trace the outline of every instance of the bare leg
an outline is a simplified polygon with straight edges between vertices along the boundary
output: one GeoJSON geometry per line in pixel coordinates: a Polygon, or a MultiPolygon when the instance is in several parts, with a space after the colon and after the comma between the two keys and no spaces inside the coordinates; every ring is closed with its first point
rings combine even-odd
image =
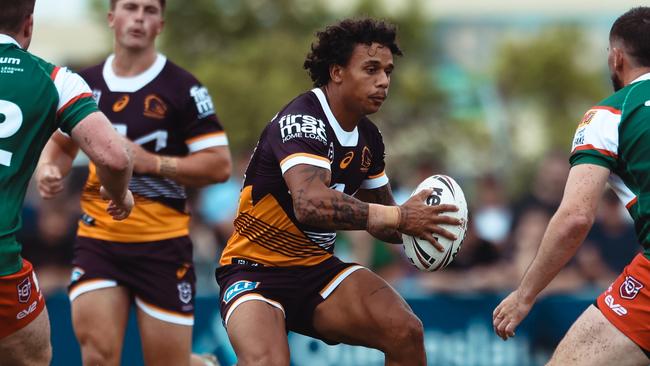
{"type": "Polygon", "coordinates": [[[50,342],[50,327],[47,309],[45,308],[33,321],[23,328],[16,332],[0,340],[0,364],[4,366],[46,366],[50,364],[52,353],[50,342]]]}
{"type": "Polygon", "coordinates": [[[556,366],[565,365],[606,366],[613,365],[622,366],[647,366],[650,362],[639,346],[622,333],[604,317],[602,313],[592,304],[576,321],[569,330],[558,346],[551,359],[547,365],[556,366]]]}
{"type": "Polygon", "coordinates": [[[74,330],[81,347],[83,365],[90,366],[119,366],[123,342],[130,306],[129,294],[126,288],[120,287],[112,287],[92,291],[81,295],[72,301],[72,317],[74,330]]]}
{"type": "Polygon", "coordinates": [[[168,365],[189,366],[190,362],[192,335],[192,327],[187,325],[181,325],[168,322],[155,318],[145,313],[142,309],[138,308],[137,312],[139,332],[140,332],[145,365],[158,365],[163,366],[168,365]]]}
{"type": "Polygon", "coordinates": [[[323,336],[330,340],[355,345],[362,345],[383,351],[386,357],[386,365],[396,366],[401,365],[426,365],[426,356],[424,348],[423,328],[421,323],[407,304],[393,288],[377,275],[368,270],[362,269],[354,272],[340,284],[338,288],[322,303],[317,307],[314,316],[314,327],[323,336]]]}
{"type": "Polygon", "coordinates": [[[282,311],[262,301],[253,300],[242,303],[234,310],[228,321],[227,330],[229,338],[238,358],[237,366],[289,366],[290,360],[285,324],[284,315],[282,311]]]}

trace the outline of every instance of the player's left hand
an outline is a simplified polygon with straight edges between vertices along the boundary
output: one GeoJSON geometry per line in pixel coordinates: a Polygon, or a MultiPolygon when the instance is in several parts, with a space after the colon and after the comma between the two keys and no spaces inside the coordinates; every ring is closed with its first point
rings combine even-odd
{"type": "Polygon", "coordinates": [[[534,302],[527,302],[522,298],[517,290],[515,290],[502,301],[495,309],[493,313],[493,326],[496,334],[504,340],[506,340],[511,337],[514,337],[516,328],[528,314],[533,306],[534,302]]]}

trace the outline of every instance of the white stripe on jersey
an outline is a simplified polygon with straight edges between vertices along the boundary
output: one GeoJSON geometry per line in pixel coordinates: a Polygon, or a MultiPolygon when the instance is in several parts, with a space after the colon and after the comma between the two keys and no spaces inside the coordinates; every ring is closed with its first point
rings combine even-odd
{"type": "Polygon", "coordinates": [[[286,173],[289,169],[295,166],[300,164],[304,164],[311,165],[323,168],[328,170],[332,170],[331,169],[330,163],[323,160],[309,157],[308,156],[300,155],[287,159],[281,164],[281,168],[282,174],[286,173]]]}
{"type": "Polygon", "coordinates": [[[61,109],[73,99],[83,94],[93,94],[85,81],[77,74],[70,71],[66,68],[63,67],[58,70],[54,80],[54,84],[57,90],[59,97],[59,102],[57,108],[57,112],[61,112],[61,109]]]}
{"type": "Polygon", "coordinates": [[[616,194],[623,204],[627,207],[629,203],[631,203],[637,196],[627,187],[623,181],[618,175],[614,174],[610,174],[609,179],[608,177],[608,182],[612,189],[616,194]]]}
{"type": "Polygon", "coordinates": [[[599,150],[606,155],[614,156],[618,156],[618,145],[619,143],[618,128],[621,121],[621,115],[614,112],[608,109],[595,107],[589,110],[585,116],[586,119],[588,113],[594,113],[589,121],[583,121],[576,131],[572,146],[572,152],[581,147],[599,150]]]}
{"type": "Polygon", "coordinates": [[[213,147],[224,146],[228,146],[228,139],[225,134],[221,134],[221,135],[210,137],[188,144],[188,149],[190,153],[192,153],[208,148],[213,147]]]}
{"type": "Polygon", "coordinates": [[[358,127],[356,127],[351,131],[345,131],[340,125],[338,121],[333,114],[327,101],[327,99],[323,92],[320,88],[315,88],[310,90],[316,95],[327,118],[329,123],[333,130],[340,144],[344,147],[356,147],[358,143],[359,136],[358,127]]]}
{"type": "Polygon", "coordinates": [[[389,180],[385,173],[380,176],[375,178],[367,179],[363,181],[360,187],[360,189],[374,189],[382,187],[389,183],[389,180]]]}
{"type": "Polygon", "coordinates": [[[155,62],[145,71],[133,77],[121,77],[115,74],[112,67],[112,63],[115,56],[111,54],[105,61],[102,74],[108,88],[112,92],[134,93],[148,84],[156,78],[161,73],[165,66],[167,61],[166,57],[161,54],[157,54],[155,62]]]}

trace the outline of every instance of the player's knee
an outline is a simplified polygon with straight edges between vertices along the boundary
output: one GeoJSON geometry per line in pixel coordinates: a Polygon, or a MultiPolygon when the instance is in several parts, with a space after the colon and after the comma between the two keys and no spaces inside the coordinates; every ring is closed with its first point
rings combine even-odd
{"type": "Polygon", "coordinates": [[[283,352],[279,352],[271,350],[268,350],[268,352],[261,352],[257,351],[246,355],[238,356],[238,361],[237,365],[244,366],[289,366],[290,363],[289,356],[284,354],[283,352]]]}
{"type": "Polygon", "coordinates": [[[408,350],[418,349],[424,346],[424,332],[422,323],[413,313],[409,313],[390,331],[389,349],[408,350]]]}
{"type": "Polygon", "coordinates": [[[114,364],[117,356],[116,351],[109,345],[103,343],[94,337],[89,335],[89,336],[78,337],[82,353],[83,365],[97,365],[114,364]]]}

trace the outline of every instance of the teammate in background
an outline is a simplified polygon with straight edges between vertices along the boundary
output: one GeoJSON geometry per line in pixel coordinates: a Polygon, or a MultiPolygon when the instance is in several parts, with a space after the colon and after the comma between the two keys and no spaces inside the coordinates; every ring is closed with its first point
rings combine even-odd
{"type": "Polygon", "coordinates": [[[0,0],[0,126],[0,199],[2,214],[0,220],[0,361],[1,365],[49,365],[51,360],[50,327],[44,300],[31,264],[20,256],[21,247],[14,235],[21,227],[20,214],[26,190],[40,153],[52,133],[59,128],[70,137],[96,164],[102,192],[110,201],[104,208],[108,218],[119,220],[126,218],[133,207],[133,197],[127,187],[132,169],[131,159],[125,146],[104,115],[98,110],[87,85],[78,75],[51,64],[26,52],[32,37],[34,0],[0,0]]]}
{"type": "Polygon", "coordinates": [[[422,324],[399,294],[380,277],[359,265],[341,262],[333,253],[337,230],[365,230],[385,241],[401,244],[401,232],[422,237],[441,248],[434,236],[455,237],[439,224],[460,224],[459,220],[438,213],[458,209],[450,205],[428,206],[423,203],[432,190],[423,191],[400,207],[395,205],[384,166],[384,145],[379,130],[366,116],[378,111],[386,98],[394,66],[393,55],[403,54],[396,43],[396,31],[393,25],[371,19],[343,20],[317,33],[318,43],[313,44],[304,64],[314,83],[315,88],[295,98],[276,115],[263,131],[246,173],[233,233],[222,255],[216,275],[221,291],[221,314],[240,365],[289,365],[288,330],[318,338],[332,344],[340,342],[379,349],[385,353],[387,365],[426,365],[422,324]]]}
{"type": "MultiPolygon", "coordinates": [[[[639,7],[630,10],[616,20],[610,31],[608,62],[615,93],[587,111],[575,134],[570,161],[572,165],[561,204],[548,226],[537,254],[518,287],[495,309],[493,322],[496,333],[505,340],[515,335],[515,329],[529,312],[539,294],[576,252],[593,223],[598,204],[608,181],[626,207],[634,220],[639,241],[645,248],[644,253],[637,255],[608,289],[575,322],[557,348],[550,362],[554,365],[649,365],[650,346],[650,207],[647,200],[650,193],[649,167],[650,161],[650,7],[639,7]]],[[[634,243],[612,243],[612,245],[631,245],[634,243]]]]}
{"type": "MultiPolygon", "coordinates": [[[[204,365],[206,361],[191,353],[195,287],[195,275],[192,260],[192,243],[188,235],[189,215],[186,209],[186,187],[197,187],[227,180],[231,169],[231,161],[225,133],[215,114],[211,98],[207,90],[191,74],[172,63],[156,51],[155,42],[163,27],[164,0],[111,0],[108,22],[114,33],[114,53],[103,62],[80,73],[89,83],[100,108],[109,116],[116,130],[128,138],[128,144],[134,152],[134,176],[130,185],[138,205],[129,219],[118,223],[112,222],[103,212],[105,205],[99,198],[96,168],[91,163],[89,177],[82,194],[81,205],[83,216],[79,222],[73,262],[74,267],[69,290],[74,330],[81,346],[83,365],[119,365],[125,329],[131,304],[135,301],[144,357],[146,365],[204,365]]],[[[41,158],[38,179],[41,195],[47,199],[63,189],[61,179],[69,172],[77,150],[73,141],[58,133],[49,142],[41,158]]]]}

